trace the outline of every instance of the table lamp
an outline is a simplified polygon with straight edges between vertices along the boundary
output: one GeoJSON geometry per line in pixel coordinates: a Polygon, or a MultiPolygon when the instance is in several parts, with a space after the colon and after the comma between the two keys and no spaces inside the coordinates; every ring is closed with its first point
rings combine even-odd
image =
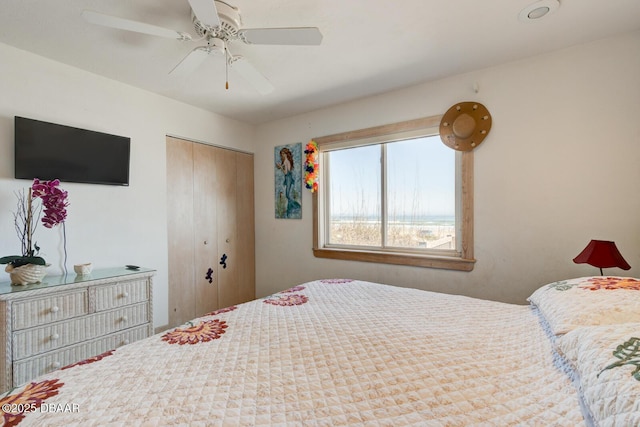
{"type": "Polygon", "coordinates": [[[581,253],[573,259],[574,263],[587,263],[600,269],[601,276],[603,275],[602,268],[618,267],[624,270],[628,270],[631,268],[619,251],[613,241],[591,240],[589,243],[581,253]]]}

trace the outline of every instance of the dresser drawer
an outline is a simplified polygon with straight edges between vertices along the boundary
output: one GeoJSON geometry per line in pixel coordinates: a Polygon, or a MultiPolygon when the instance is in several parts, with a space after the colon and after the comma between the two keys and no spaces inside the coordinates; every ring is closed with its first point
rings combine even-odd
{"type": "Polygon", "coordinates": [[[13,330],[17,330],[51,323],[84,315],[88,313],[88,293],[87,288],[75,291],[62,293],[25,300],[17,300],[12,303],[12,320],[13,330]]]}
{"type": "Polygon", "coordinates": [[[97,287],[95,289],[95,311],[101,311],[132,304],[149,300],[149,282],[145,279],[117,282],[116,284],[97,287]]]}
{"type": "Polygon", "coordinates": [[[145,302],[95,314],[35,328],[18,331],[13,334],[13,359],[18,360],[105,335],[149,322],[149,304],[145,302]]]}
{"type": "Polygon", "coordinates": [[[90,358],[121,346],[125,344],[145,338],[149,335],[149,325],[144,325],[115,333],[111,335],[54,351],[32,358],[14,362],[13,369],[13,387],[19,386],[38,376],[51,372],[55,370],[90,358]]]}

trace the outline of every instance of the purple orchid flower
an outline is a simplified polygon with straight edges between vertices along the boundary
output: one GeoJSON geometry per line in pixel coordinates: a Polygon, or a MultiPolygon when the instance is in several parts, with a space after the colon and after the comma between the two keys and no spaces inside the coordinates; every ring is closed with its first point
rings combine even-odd
{"type": "Polygon", "coordinates": [[[60,181],[57,179],[49,181],[42,181],[36,178],[32,185],[32,198],[41,198],[44,209],[44,217],[41,219],[45,227],[51,228],[64,222],[67,216],[67,212],[66,208],[68,205],[67,197],[69,193],[59,188],[60,181]]]}

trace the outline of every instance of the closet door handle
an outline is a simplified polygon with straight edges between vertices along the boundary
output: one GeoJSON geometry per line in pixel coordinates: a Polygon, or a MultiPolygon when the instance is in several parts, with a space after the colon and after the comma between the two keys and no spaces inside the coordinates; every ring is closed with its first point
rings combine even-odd
{"type": "Polygon", "coordinates": [[[219,264],[223,266],[223,269],[226,269],[227,265],[226,264],[227,258],[228,258],[226,254],[223,254],[220,260],[220,262],[219,264]]]}
{"type": "Polygon", "coordinates": [[[213,277],[212,275],[214,271],[210,268],[209,267],[206,273],[205,278],[211,284],[213,281],[213,277]]]}

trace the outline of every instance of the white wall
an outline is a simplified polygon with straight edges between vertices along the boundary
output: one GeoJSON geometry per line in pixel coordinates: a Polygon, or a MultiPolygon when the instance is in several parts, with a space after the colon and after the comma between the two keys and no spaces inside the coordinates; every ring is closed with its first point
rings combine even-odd
{"type": "Polygon", "coordinates": [[[259,126],[260,144],[256,149],[257,296],[263,296],[305,281],[329,277],[345,277],[520,303],[541,284],[565,278],[599,274],[598,270],[585,264],[577,265],[571,261],[591,239],[614,240],[633,269],[626,271],[605,268],[605,274],[640,276],[640,57],[640,31],[626,35],[401,90],[259,126]],[[312,256],[312,224],[311,193],[304,191],[302,220],[274,220],[273,186],[274,176],[272,160],[274,146],[298,142],[305,143],[313,137],[443,113],[453,104],[461,101],[481,101],[492,113],[493,125],[490,134],[475,152],[475,269],[471,272],[463,272],[319,259],[312,256]],[[472,90],[474,81],[479,83],[479,94],[472,90]]]}
{"type": "MultiPolygon", "coordinates": [[[[73,274],[73,264],[92,261],[96,268],[134,264],[157,269],[154,285],[154,323],[157,328],[168,323],[165,135],[169,134],[251,152],[254,133],[253,127],[162,97],[0,44],[0,168],[0,256],[20,253],[20,245],[14,229],[12,213],[16,203],[14,191],[30,186],[30,181],[13,179],[13,119],[15,115],[131,137],[130,187],[64,183],[63,188],[68,190],[70,203],[66,224],[69,268],[73,274]]],[[[61,273],[61,228],[48,230],[40,226],[35,235],[47,261],[52,263],[48,274],[61,273]]],[[[8,280],[8,276],[2,271],[0,281],[8,280]]]]}

